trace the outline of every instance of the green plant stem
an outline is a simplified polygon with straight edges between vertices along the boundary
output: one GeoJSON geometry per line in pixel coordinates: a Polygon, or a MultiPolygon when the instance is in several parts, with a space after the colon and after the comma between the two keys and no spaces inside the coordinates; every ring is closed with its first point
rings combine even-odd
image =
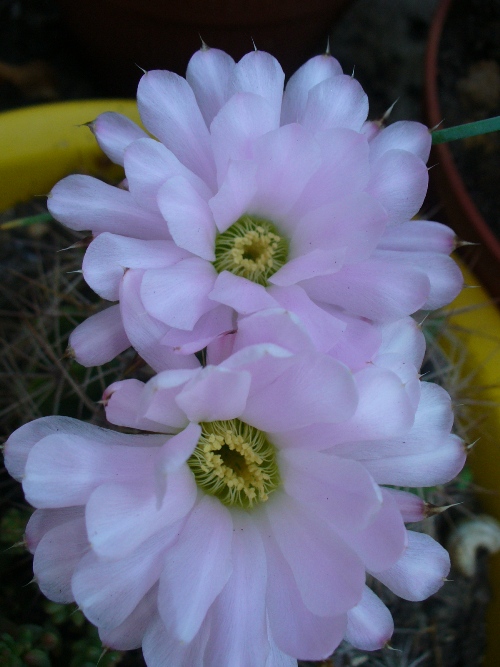
{"type": "Polygon", "coordinates": [[[14,219],[0,224],[0,231],[4,231],[15,228],[24,227],[39,223],[50,222],[54,220],[51,214],[47,212],[32,216],[14,219]]]}
{"type": "Polygon", "coordinates": [[[492,118],[465,124],[431,132],[433,144],[445,143],[478,135],[494,132],[500,130],[500,115],[492,118]]]}

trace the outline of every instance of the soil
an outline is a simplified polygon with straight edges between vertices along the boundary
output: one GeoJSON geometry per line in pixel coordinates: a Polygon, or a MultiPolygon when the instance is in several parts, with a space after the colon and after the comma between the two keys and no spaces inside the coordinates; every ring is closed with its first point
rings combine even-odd
{"type": "MultiPolygon", "coordinates": [[[[440,46],[439,61],[439,80],[440,100],[444,121],[447,127],[500,115],[500,0],[455,0],[445,25],[440,46]]],[[[495,234],[500,240],[500,189],[497,184],[500,171],[500,133],[496,132],[451,143],[449,145],[458,168],[475,204],[495,234]]]]}

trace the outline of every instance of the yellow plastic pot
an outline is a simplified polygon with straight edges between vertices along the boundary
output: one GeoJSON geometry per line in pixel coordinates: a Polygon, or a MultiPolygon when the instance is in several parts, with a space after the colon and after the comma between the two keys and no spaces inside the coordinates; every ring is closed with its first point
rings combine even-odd
{"type": "MultiPolygon", "coordinates": [[[[135,102],[126,100],[101,100],[97,101],[63,103],[29,108],[0,114],[0,211],[14,204],[38,195],[46,194],[59,179],[70,173],[90,173],[105,178],[119,178],[119,170],[104,157],[90,131],[82,125],[92,120],[100,113],[111,110],[120,112],[135,120],[139,120],[135,102]]],[[[447,332],[466,345],[468,352],[462,366],[464,376],[470,375],[472,385],[480,391],[480,400],[489,404],[482,408],[481,422],[471,433],[471,439],[480,438],[469,458],[476,484],[493,492],[481,497],[484,510],[500,520],[500,401],[500,314],[482,288],[464,290],[451,307],[452,313],[448,319],[447,332]]],[[[488,667],[497,667],[500,663],[500,634],[497,629],[500,612],[500,553],[491,559],[493,599],[489,609],[488,628],[488,652],[484,665],[488,667]]],[[[470,285],[476,285],[478,280],[464,269],[465,282],[470,285]]]]}
{"type": "MultiPolygon", "coordinates": [[[[454,348],[457,358],[464,353],[456,345],[457,341],[464,344],[466,353],[460,361],[461,367],[460,378],[466,378],[466,394],[479,405],[475,408],[474,423],[468,431],[470,443],[477,440],[467,460],[472,470],[475,485],[487,492],[479,494],[483,511],[500,520],[500,312],[490,296],[480,287],[464,289],[451,306],[443,343],[444,348],[454,356],[450,347],[454,348]]],[[[500,616],[500,552],[492,556],[489,563],[493,596],[487,614],[487,650],[484,667],[498,667],[500,663],[500,634],[497,629],[500,616]]],[[[473,286],[478,284],[478,279],[463,266],[465,284],[473,286]]]]}
{"type": "Polygon", "coordinates": [[[67,102],[29,107],[0,114],[0,212],[16,203],[28,200],[36,196],[46,195],[57,181],[70,173],[90,173],[107,180],[117,180],[121,172],[120,168],[110,162],[99,148],[91,132],[85,125],[105,111],[118,111],[139,123],[139,116],[135,100],[104,100],[67,102]]]}

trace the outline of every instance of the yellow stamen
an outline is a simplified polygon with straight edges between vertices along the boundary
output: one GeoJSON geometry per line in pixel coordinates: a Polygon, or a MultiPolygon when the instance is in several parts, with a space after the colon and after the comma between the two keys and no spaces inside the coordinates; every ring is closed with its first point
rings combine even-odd
{"type": "Polygon", "coordinates": [[[275,448],[267,439],[264,433],[236,419],[228,421],[207,422],[202,424],[202,434],[195,450],[188,462],[194,474],[198,485],[208,493],[217,496],[224,505],[237,506],[247,509],[251,508],[255,503],[264,502],[268,499],[269,495],[279,484],[279,473],[276,462],[275,448]]]}
{"type": "Polygon", "coordinates": [[[274,224],[266,220],[256,219],[248,215],[243,216],[227,230],[217,237],[215,249],[216,259],[213,265],[219,273],[226,270],[262,285],[267,285],[267,279],[286,263],[288,252],[288,243],[286,239],[279,235],[274,224]]]}

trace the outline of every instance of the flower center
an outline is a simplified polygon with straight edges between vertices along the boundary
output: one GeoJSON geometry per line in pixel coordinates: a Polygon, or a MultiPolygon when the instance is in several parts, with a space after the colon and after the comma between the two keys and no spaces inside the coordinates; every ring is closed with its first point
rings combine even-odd
{"type": "Polygon", "coordinates": [[[265,433],[237,419],[227,421],[218,421],[201,423],[202,433],[196,448],[188,461],[197,483],[206,493],[216,496],[224,505],[235,506],[245,509],[251,508],[254,504],[267,501],[270,493],[276,489],[280,481],[275,448],[267,439],[265,433]]]}
{"type": "Polygon", "coordinates": [[[219,273],[226,270],[262,285],[266,287],[268,278],[286,263],[288,254],[288,241],[279,234],[274,224],[266,220],[245,215],[240,218],[224,232],[217,236],[215,244],[215,257],[214,266],[219,273]]]}

